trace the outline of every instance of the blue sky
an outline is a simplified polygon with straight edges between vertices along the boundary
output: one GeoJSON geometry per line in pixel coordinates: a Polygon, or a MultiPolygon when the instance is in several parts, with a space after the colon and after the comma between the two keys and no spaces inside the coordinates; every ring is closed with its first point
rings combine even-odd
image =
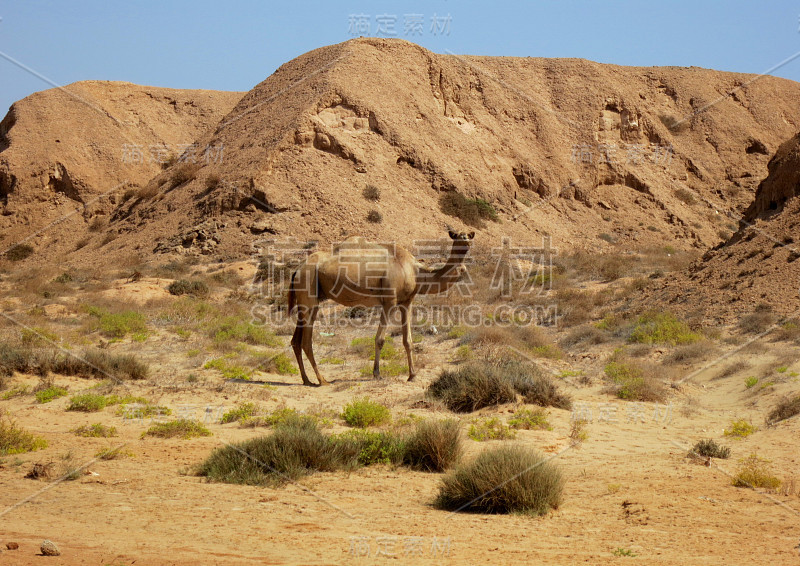
{"type": "MultiPolygon", "coordinates": [[[[268,2],[213,2],[208,0],[148,2],[0,0],[0,52],[60,85],[87,79],[123,80],[145,85],[246,91],[272,73],[280,64],[311,49],[349,39],[358,33],[351,26],[351,17],[358,13],[369,25],[369,35],[377,35],[380,15],[395,16],[395,36],[414,41],[438,53],[520,56],[573,57],[626,65],[667,65],[694,66],[761,74],[800,50],[800,3],[780,1],[762,3],[738,1],[721,2],[683,1],[663,2],[577,1],[504,2],[436,0],[429,2],[340,2],[301,0],[272,4],[268,2]],[[405,25],[417,19],[410,14],[422,15],[422,27],[406,34],[405,25]],[[437,29],[432,29],[432,17],[437,16],[437,29]]],[[[0,57],[0,116],[13,101],[51,85],[0,57]]],[[[770,74],[800,81],[800,56],[770,74]]]]}

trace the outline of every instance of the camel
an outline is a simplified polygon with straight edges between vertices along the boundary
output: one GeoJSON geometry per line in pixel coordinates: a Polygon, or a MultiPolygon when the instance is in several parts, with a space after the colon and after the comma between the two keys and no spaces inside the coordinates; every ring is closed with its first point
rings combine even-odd
{"type": "Polygon", "coordinates": [[[328,299],[345,306],[381,307],[381,315],[375,339],[374,378],[380,378],[380,355],[384,342],[384,335],[391,309],[399,309],[402,328],[402,339],[408,360],[409,376],[408,381],[413,381],[416,375],[413,364],[411,332],[409,322],[410,305],[416,294],[436,294],[446,291],[460,280],[465,269],[463,263],[476,233],[458,233],[449,229],[449,236],[453,240],[450,254],[445,264],[437,269],[427,267],[419,262],[405,249],[397,245],[381,245],[369,242],[359,236],[350,237],[335,247],[331,252],[317,252],[310,254],[304,263],[292,274],[288,298],[288,314],[297,308],[297,324],[291,341],[304,385],[314,385],[307,376],[302,358],[304,351],[321,387],[329,383],[320,373],[313,355],[313,328],[321,301],[328,299]]]}

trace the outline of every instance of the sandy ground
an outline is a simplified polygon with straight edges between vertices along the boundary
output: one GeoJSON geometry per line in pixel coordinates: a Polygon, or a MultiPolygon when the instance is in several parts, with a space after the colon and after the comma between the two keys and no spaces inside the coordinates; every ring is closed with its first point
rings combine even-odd
{"type": "MultiPolygon", "coordinates": [[[[713,380],[720,366],[714,366],[681,386],[667,404],[631,403],[603,394],[600,382],[578,388],[564,383],[576,401],[573,411],[549,409],[553,431],[521,431],[514,441],[546,451],[561,465],[567,478],[563,506],[544,517],[451,514],[431,507],[441,476],[380,465],[347,474],[318,474],[279,489],[209,483],[186,472],[222,444],[266,433],[264,429],[242,429],[236,424],[209,424],[213,437],[189,440],[142,439],[141,434],[152,423],[116,417],[113,406],[95,414],[65,412],[66,397],[40,406],[29,396],[0,402],[0,410],[10,410],[21,425],[50,440],[47,450],[4,458],[0,471],[0,550],[11,540],[21,548],[0,553],[0,564],[198,564],[481,563],[616,564],[630,559],[649,564],[800,564],[800,497],[732,487],[730,478],[739,459],[754,451],[772,460],[779,478],[800,477],[800,460],[796,445],[800,423],[794,418],[740,440],[723,437],[722,432],[733,418],[749,418],[758,424],[778,392],[757,394],[745,390],[742,376],[713,380]],[[132,457],[89,464],[90,473],[73,482],[50,483],[23,478],[35,462],[56,461],[69,451],[78,462],[89,462],[100,449],[123,444],[132,457]],[[732,447],[734,457],[705,466],[686,458],[687,449],[699,438],[713,437],[732,447]],[[110,439],[78,438],[69,430],[95,421],[118,427],[120,436],[110,439]],[[579,414],[591,418],[588,440],[578,447],[569,446],[570,419],[579,414]],[[63,555],[50,560],[37,555],[40,543],[47,537],[59,545],[63,555]],[[630,550],[637,558],[613,555],[617,549],[630,550]]],[[[395,378],[378,382],[357,375],[361,362],[324,367],[333,387],[303,388],[297,376],[262,376],[271,388],[256,384],[228,384],[217,387],[134,385],[133,393],[146,395],[182,415],[218,422],[219,411],[251,398],[271,409],[280,406],[337,410],[356,395],[366,394],[391,406],[395,416],[411,412],[425,416],[445,416],[412,407],[453,352],[454,342],[425,338],[427,364],[414,384],[395,378]]],[[[770,364],[772,348],[757,354],[742,352],[725,361],[770,364]]],[[[56,379],[74,391],[88,386],[85,379],[56,379]]],[[[470,456],[492,444],[466,440],[470,456]]],[[[507,416],[510,406],[481,411],[483,415],[507,416]]],[[[789,377],[780,387],[797,387],[789,377]]]]}

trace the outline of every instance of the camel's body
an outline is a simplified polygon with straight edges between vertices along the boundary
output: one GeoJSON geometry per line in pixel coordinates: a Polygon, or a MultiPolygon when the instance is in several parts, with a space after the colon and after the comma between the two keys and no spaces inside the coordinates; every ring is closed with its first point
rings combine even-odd
{"type": "Polygon", "coordinates": [[[415,378],[411,348],[411,335],[408,316],[412,299],[418,294],[441,293],[460,280],[462,265],[474,234],[457,234],[451,231],[450,236],[454,241],[450,257],[444,266],[435,270],[424,267],[405,249],[396,245],[380,245],[368,242],[361,237],[351,237],[334,248],[333,253],[319,252],[311,254],[292,276],[288,299],[289,313],[298,306],[298,321],[292,340],[292,344],[304,384],[312,385],[305,371],[302,356],[304,351],[321,386],[328,383],[319,372],[313,354],[313,328],[320,302],[328,298],[346,306],[382,307],[381,318],[375,340],[375,359],[373,375],[379,377],[380,351],[384,342],[384,334],[390,310],[395,307],[400,310],[404,346],[408,359],[409,381],[415,378]]]}

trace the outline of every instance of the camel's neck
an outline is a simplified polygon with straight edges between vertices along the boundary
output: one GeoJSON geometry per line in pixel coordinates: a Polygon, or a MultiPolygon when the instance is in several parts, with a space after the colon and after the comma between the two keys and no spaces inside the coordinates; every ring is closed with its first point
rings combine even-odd
{"type": "Polygon", "coordinates": [[[417,275],[417,294],[436,294],[444,292],[460,281],[462,274],[462,267],[469,248],[468,246],[454,242],[450,255],[443,266],[437,269],[433,269],[421,267],[417,275]]]}

